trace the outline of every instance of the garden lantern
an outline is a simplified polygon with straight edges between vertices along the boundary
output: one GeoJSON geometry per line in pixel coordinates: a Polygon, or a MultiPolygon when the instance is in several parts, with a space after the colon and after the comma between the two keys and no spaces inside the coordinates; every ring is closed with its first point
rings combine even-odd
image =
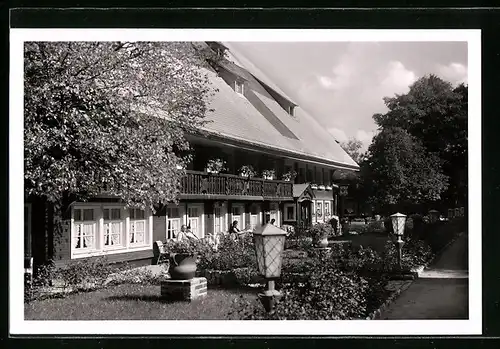
{"type": "Polygon", "coordinates": [[[433,224],[434,223],[438,221],[440,216],[440,212],[436,210],[431,210],[427,213],[429,213],[430,220],[433,224]]]}
{"type": "Polygon", "coordinates": [[[393,228],[394,234],[395,234],[397,238],[395,242],[396,247],[398,252],[398,263],[400,270],[402,269],[402,265],[401,261],[402,257],[402,248],[404,244],[404,242],[402,239],[404,232],[406,220],[406,215],[399,213],[397,213],[390,216],[392,221],[393,228]]]}
{"type": "Polygon", "coordinates": [[[259,298],[265,307],[266,311],[270,312],[274,307],[274,305],[281,295],[275,288],[275,279],[280,277],[282,264],[282,253],[284,249],[285,237],[287,232],[284,230],[269,223],[256,229],[253,234],[258,268],[261,275],[267,279],[267,289],[263,294],[259,294],[259,298]]]}

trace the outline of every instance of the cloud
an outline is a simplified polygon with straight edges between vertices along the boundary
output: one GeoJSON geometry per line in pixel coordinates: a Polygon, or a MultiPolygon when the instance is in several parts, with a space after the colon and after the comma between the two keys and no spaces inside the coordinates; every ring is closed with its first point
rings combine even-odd
{"type": "Polygon", "coordinates": [[[390,61],[387,66],[385,72],[385,78],[380,82],[384,92],[388,92],[392,94],[401,93],[408,91],[409,87],[412,83],[416,81],[416,76],[414,72],[405,68],[405,66],[399,61],[390,61]]]}
{"type": "Polygon", "coordinates": [[[348,141],[348,138],[346,134],[343,130],[336,128],[328,128],[328,130],[339,143],[340,141],[340,143],[348,141]]]}
{"type": "Polygon", "coordinates": [[[321,86],[322,86],[327,89],[333,88],[332,87],[334,83],[333,81],[330,77],[324,76],[317,76],[317,79],[321,86]]]}
{"type": "Polygon", "coordinates": [[[357,140],[361,141],[363,145],[362,150],[365,151],[367,150],[372,141],[374,134],[375,136],[375,131],[367,131],[359,129],[360,130],[357,130],[355,137],[357,140]]]}
{"type": "Polygon", "coordinates": [[[453,62],[447,65],[438,65],[437,70],[437,74],[446,80],[453,84],[467,83],[468,79],[468,67],[462,64],[453,62]]]}

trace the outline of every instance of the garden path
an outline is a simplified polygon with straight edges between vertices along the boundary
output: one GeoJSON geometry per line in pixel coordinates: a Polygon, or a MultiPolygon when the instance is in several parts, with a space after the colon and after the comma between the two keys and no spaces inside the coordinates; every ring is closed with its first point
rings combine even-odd
{"type": "Polygon", "coordinates": [[[382,312],[380,319],[384,320],[421,319],[468,319],[468,234],[463,234],[438,257],[430,267],[424,271],[418,279],[406,290],[386,309],[382,312]]]}

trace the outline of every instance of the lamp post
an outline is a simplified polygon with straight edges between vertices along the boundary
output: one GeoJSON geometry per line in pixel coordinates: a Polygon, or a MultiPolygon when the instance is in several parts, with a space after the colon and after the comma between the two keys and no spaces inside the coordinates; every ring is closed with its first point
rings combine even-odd
{"type": "Polygon", "coordinates": [[[436,223],[439,219],[440,215],[440,212],[436,210],[431,210],[428,212],[430,220],[432,223],[436,223]]]}
{"type": "Polygon", "coordinates": [[[286,231],[269,223],[256,229],[253,234],[258,268],[261,275],[267,279],[267,288],[263,294],[259,294],[259,298],[264,306],[267,312],[271,312],[274,308],[275,303],[280,299],[281,293],[275,289],[275,279],[280,276],[282,264],[282,253],[284,249],[285,237],[287,233],[286,231]]]}
{"type": "Polygon", "coordinates": [[[401,263],[402,255],[402,248],[404,244],[402,237],[404,233],[405,224],[406,220],[406,215],[399,213],[397,213],[390,216],[392,221],[393,229],[395,235],[396,235],[397,239],[395,242],[396,247],[398,252],[398,264],[400,271],[402,268],[402,261],[401,263]]]}

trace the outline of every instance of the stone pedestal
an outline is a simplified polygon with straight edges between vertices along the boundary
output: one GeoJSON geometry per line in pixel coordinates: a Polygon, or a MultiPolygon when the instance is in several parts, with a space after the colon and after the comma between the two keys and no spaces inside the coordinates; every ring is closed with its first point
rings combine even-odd
{"type": "Polygon", "coordinates": [[[161,296],[169,300],[176,300],[191,301],[207,295],[207,279],[203,277],[197,277],[190,280],[167,280],[161,282],[161,296]]]}

